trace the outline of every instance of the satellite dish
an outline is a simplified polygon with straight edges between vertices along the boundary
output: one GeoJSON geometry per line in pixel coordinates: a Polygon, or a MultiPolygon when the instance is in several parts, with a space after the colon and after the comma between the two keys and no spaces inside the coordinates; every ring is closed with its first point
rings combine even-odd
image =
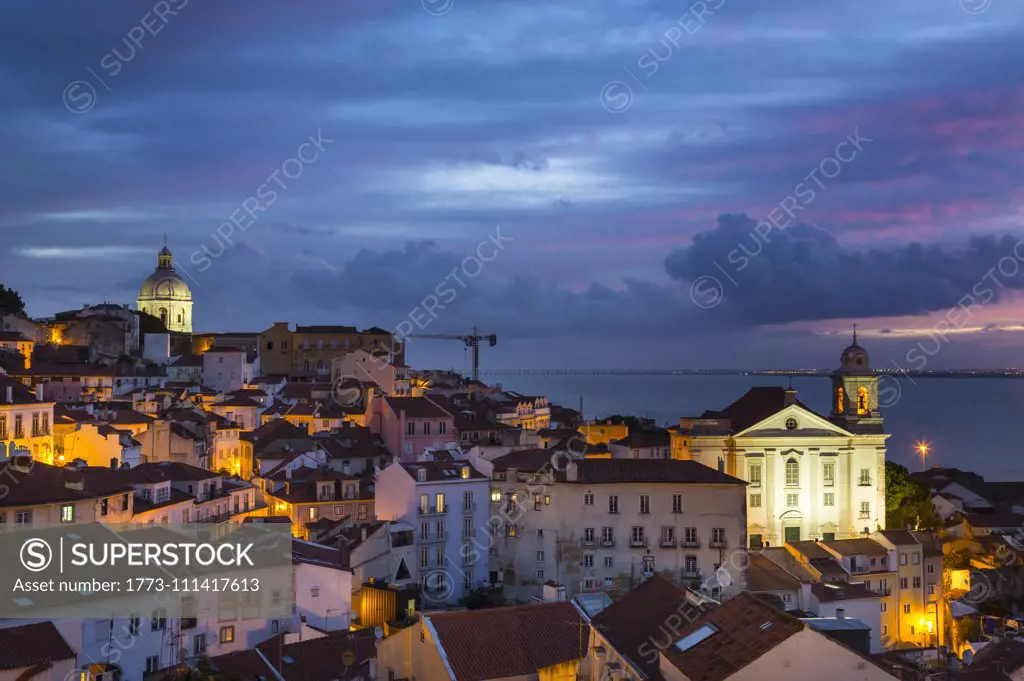
{"type": "Polygon", "coordinates": [[[384,636],[384,631],[382,627],[378,626],[374,629],[375,636],[378,640],[383,638],[384,636]]]}

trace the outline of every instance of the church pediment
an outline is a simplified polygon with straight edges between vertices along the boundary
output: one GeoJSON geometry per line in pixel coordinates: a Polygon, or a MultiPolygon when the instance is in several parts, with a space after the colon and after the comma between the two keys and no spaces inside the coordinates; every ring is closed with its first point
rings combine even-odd
{"type": "Polygon", "coordinates": [[[784,437],[789,438],[831,436],[852,437],[851,433],[822,417],[796,404],[785,407],[778,412],[753,425],[738,434],[734,437],[784,437]]]}

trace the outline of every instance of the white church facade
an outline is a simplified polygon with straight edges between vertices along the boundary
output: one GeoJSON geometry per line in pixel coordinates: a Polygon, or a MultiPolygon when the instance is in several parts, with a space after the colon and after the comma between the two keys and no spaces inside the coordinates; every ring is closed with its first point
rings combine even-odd
{"type": "Polygon", "coordinates": [[[722,411],[707,411],[698,418],[681,418],[679,426],[672,429],[673,456],[695,460],[747,481],[747,530],[749,546],[780,545],[787,541],[859,538],[885,527],[885,483],[886,435],[878,408],[878,377],[870,370],[867,352],[857,344],[855,333],[853,344],[843,351],[840,368],[832,374],[832,408],[828,417],[817,413],[798,401],[795,390],[779,387],[755,387],[722,411]]]}

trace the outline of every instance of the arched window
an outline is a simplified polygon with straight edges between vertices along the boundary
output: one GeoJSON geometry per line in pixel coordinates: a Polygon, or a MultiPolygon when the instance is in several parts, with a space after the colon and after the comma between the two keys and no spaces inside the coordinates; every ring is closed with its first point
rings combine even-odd
{"type": "Polygon", "coordinates": [[[862,386],[857,389],[857,413],[860,415],[865,415],[869,413],[869,399],[868,390],[866,387],[862,386]]]}
{"type": "Polygon", "coordinates": [[[177,320],[178,324],[182,324],[183,322],[183,316],[181,312],[179,312],[177,316],[177,320]]]}
{"type": "Polygon", "coordinates": [[[837,387],[837,400],[836,405],[837,413],[844,413],[845,407],[845,392],[842,386],[837,387]]]}
{"type": "Polygon", "coordinates": [[[786,481],[786,486],[799,486],[799,464],[797,460],[791,457],[786,463],[785,467],[786,481]]]}
{"type": "Polygon", "coordinates": [[[166,326],[169,318],[168,314],[168,310],[165,308],[159,308],[159,317],[162,323],[166,326]]]}

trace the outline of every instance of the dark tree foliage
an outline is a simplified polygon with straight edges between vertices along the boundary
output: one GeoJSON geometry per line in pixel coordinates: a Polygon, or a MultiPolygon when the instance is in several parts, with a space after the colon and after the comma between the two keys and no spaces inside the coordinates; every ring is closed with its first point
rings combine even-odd
{"type": "Polygon", "coordinates": [[[941,526],[931,501],[928,489],[911,478],[908,470],[903,466],[891,461],[886,461],[886,526],[890,529],[903,529],[909,527],[916,530],[935,531],[941,526]]]}
{"type": "Polygon", "coordinates": [[[23,300],[18,292],[1,284],[0,285],[0,310],[9,314],[25,315],[25,308],[23,300]]]}

